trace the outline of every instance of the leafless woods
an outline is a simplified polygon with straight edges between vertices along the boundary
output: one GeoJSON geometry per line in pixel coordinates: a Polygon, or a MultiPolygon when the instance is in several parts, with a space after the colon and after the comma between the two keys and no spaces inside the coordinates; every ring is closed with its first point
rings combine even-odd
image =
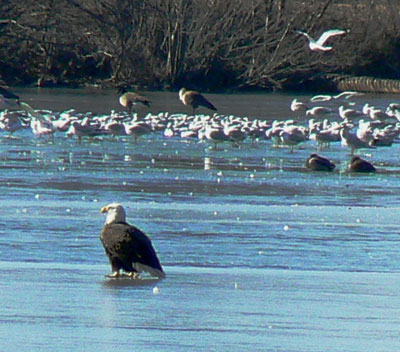
{"type": "Polygon", "coordinates": [[[34,84],[39,83],[72,84],[99,83],[110,86],[126,83],[152,88],[173,88],[182,85],[211,90],[238,88],[295,89],[307,84],[311,78],[330,73],[374,74],[394,78],[399,75],[400,60],[399,56],[400,4],[394,0],[321,0],[134,0],[41,0],[31,1],[7,0],[1,6],[0,39],[1,43],[0,72],[2,78],[12,84],[34,84]],[[312,52],[308,48],[306,38],[294,31],[299,28],[316,37],[329,28],[350,29],[346,36],[333,40],[333,51],[325,53],[312,52]]]}

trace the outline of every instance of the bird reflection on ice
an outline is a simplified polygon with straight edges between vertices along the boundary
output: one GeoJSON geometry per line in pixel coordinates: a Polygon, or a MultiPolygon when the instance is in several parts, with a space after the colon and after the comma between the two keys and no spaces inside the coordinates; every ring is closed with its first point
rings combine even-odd
{"type": "Polygon", "coordinates": [[[211,158],[207,157],[205,157],[204,160],[204,170],[210,170],[212,163],[211,158]]]}
{"type": "Polygon", "coordinates": [[[150,278],[145,278],[133,279],[127,275],[123,276],[121,275],[120,277],[116,278],[105,278],[102,284],[105,287],[130,287],[151,286],[159,283],[162,279],[153,278],[149,277],[150,278]]]}

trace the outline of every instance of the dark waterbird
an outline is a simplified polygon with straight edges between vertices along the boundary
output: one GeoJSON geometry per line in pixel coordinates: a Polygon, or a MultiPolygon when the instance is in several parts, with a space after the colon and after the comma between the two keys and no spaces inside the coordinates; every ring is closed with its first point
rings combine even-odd
{"type": "Polygon", "coordinates": [[[20,105],[20,100],[19,96],[13,93],[9,90],[4,87],[5,86],[0,86],[0,108],[4,109],[5,108],[12,108],[19,107],[20,105]]]}
{"type": "Polygon", "coordinates": [[[37,119],[41,120],[45,120],[44,116],[37,112],[28,104],[20,100],[20,97],[9,90],[4,81],[0,82],[0,109],[4,109],[17,110],[22,108],[26,113],[37,119]]]}
{"type": "Polygon", "coordinates": [[[331,171],[335,168],[335,164],[333,163],[329,160],[317,154],[311,154],[307,160],[306,163],[306,167],[311,170],[314,171],[331,171]]]}
{"type": "Polygon", "coordinates": [[[18,96],[10,91],[4,87],[0,86],[0,93],[3,97],[4,98],[8,99],[19,100],[19,96],[18,96]]]}
{"type": "Polygon", "coordinates": [[[354,156],[351,160],[349,167],[350,172],[369,173],[376,172],[376,168],[369,162],[357,156],[354,156]]]}
{"type": "Polygon", "coordinates": [[[137,228],[127,223],[125,210],[121,204],[115,203],[111,203],[101,209],[101,213],[107,213],[106,222],[102,230],[100,238],[111,265],[112,269],[112,274],[107,276],[111,278],[121,277],[120,270],[124,271],[132,278],[137,278],[141,272],[146,272],[155,277],[160,278],[164,278],[165,274],[151,242],[150,238],[137,228]]]}

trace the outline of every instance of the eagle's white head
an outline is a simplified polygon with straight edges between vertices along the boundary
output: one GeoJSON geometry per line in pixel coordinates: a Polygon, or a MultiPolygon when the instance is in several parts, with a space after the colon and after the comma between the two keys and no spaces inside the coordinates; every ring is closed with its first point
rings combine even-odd
{"type": "Polygon", "coordinates": [[[101,213],[107,213],[106,220],[105,224],[109,224],[117,222],[126,222],[126,214],[125,210],[121,204],[117,203],[111,203],[101,208],[101,213]]]}

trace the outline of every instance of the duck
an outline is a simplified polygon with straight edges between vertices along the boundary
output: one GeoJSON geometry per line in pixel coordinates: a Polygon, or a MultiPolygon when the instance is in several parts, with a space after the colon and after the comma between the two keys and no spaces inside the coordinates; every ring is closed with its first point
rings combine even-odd
{"type": "Polygon", "coordinates": [[[317,154],[313,153],[308,158],[306,162],[306,167],[311,170],[314,171],[327,171],[331,172],[335,168],[335,164],[329,160],[317,154]]]}
{"type": "Polygon", "coordinates": [[[371,173],[376,172],[376,168],[369,162],[363,159],[358,156],[354,156],[351,160],[349,166],[349,171],[352,172],[367,173],[371,173]]]}

